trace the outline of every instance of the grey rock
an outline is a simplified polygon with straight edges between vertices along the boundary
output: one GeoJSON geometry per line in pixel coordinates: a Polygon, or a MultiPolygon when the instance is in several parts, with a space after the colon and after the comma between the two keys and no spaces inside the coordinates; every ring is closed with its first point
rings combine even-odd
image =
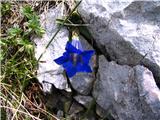
{"type": "MultiPolygon", "coordinates": [[[[68,112],[68,111],[70,107],[72,102],[72,98],[68,98],[65,93],[65,96],[62,92],[62,90],[57,89],[54,87],[52,87],[52,89],[51,93],[45,94],[45,104],[48,109],[52,110],[59,110],[61,114],[61,110],[63,110],[63,112],[66,112],[64,113],[68,112]]],[[[58,115],[58,111],[57,112],[56,114],[58,115]]]]}
{"type": "Polygon", "coordinates": [[[83,95],[88,95],[91,91],[94,79],[94,75],[91,73],[77,73],[76,75],[71,78],[70,79],[71,84],[74,89],[78,92],[83,95]]]}
{"type": "MultiPolygon", "coordinates": [[[[67,80],[62,67],[56,64],[53,60],[61,56],[65,50],[65,46],[68,40],[68,31],[65,29],[61,29],[60,31],[49,47],[46,51],[44,55],[42,57],[39,63],[39,66],[37,72],[37,77],[39,81],[42,85],[45,92],[50,92],[52,84],[57,88],[59,89],[63,89],[69,91],[71,91],[69,87],[68,86],[67,80]]],[[[45,33],[42,38],[35,38],[33,39],[36,45],[35,51],[35,55],[37,59],[38,59],[41,54],[44,50],[46,46],[52,37],[55,32],[57,31],[58,27],[56,23],[56,18],[61,17],[61,5],[57,6],[59,7],[49,9],[46,13],[42,13],[40,16],[40,21],[42,26],[45,30],[45,33]]]]}
{"type": "Polygon", "coordinates": [[[112,120],[116,120],[116,118],[113,118],[112,114],[113,114],[111,110],[105,110],[98,105],[96,105],[96,113],[99,117],[99,120],[105,120],[103,119],[112,120]]]}
{"type": "Polygon", "coordinates": [[[68,114],[73,115],[80,112],[84,110],[84,108],[82,106],[75,102],[73,102],[68,113],[68,114]]]}
{"type": "Polygon", "coordinates": [[[45,104],[47,108],[49,108],[49,109],[55,109],[55,108],[62,109],[63,107],[62,107],[64,105],[62,104],[62,99],[63,99],[63,102],[65,98],[61,96],[60,95],[57,91],[55,93],[53,90],[52,94],[48,94],[45,96],[46,103],[45,104]],[[61,106],[59,104],[61,104],[61,106]],[[57,93],[56,93],[57,92],[57,93]]]}
{"type": "Polygon", "coordinates": [[[160,91],[157,87],[152,74],[149,70],[144,67],[140,66],[136,66],[135,68],[134,66],[135,74],[135,78],[138,86],[139,96],[142,108],[143,112],[143,113],[147,113],[148,114],[143,114],[143,119],[146,120],[150,120],[154,118],[156,120],[158,120],[160,117],[160,91]]]}
{"type": "Polygon", "coordinates": [[[113,107],[113,111],[114,109],[116,114],[112,115],[115,117],[119,116],[118,117],[118,119],[121,120],[130,120],[131,118],[140,119],[141,119],[141,114],[140,107],[135,106],[137,103],[138,105],[138,92],[136,86],[137,85],[133,82],[134,80],[134,70],[130,67],[126,65],[122,66],[118,65],[114,62],[107,62],[104,56],[100,56],[99,61],[98,79],[96,80],[95,85],[93,91],[93,95],[96,100],[96,101],[104,110],[108,110],[112,105],[113,107]],[[136,116],[133,115],[137,114],[136,115],[136,116]]]}
{"type": "Polygon", "coordinates": [[[58,109],[57,116],[59,119],[62,119],[64,115],[63,111],[59,110],[58,109]]]}
{"type": "Polygon", "coordinates": [[[73,98],[79,103],[83,105],[87,108],[89,108],[92,103],[93,99],[91,96],[88,96],[78,95],[73,98]]]}
{"type": "Polygon", "coordinates": [[[104,56],[100,56],[99,60],[99,64],[98,77],[94,85],[93,94],[93,95],[96,100],[97,104],[102,108],[107,111],[111,111],[112,116],[117,120],[158,120],[158,119],[160,115],[160,91],[157,87],[155,81],[151,72],[146,68],[142,66],[138,65],[133,68],[126,65],[119,65],[114,62],[108,62],[105,58],[104,56]]]}
{"type": "Polygon", "coordinates": [[[103,119],[107,117],[108,113],[108,112],[109,111],[105,110],[97,104],[96,107],[96,113],[99,117],[103,119]]]}
{"type": "Polygon", "coordinates": [[[84,0],[79,7],[79,11],[83,18],[86,23],[90,24],[88,28],[92,34],[97,46],[107,58],[108,54],[111,59],[121,64],[125,64],[133,66],[138,64],[142,64],[151,70],[155,77],[158,82],[160,79],[160,23],[160,1],[134,1],[132,0],[124,2],[120,1],[110,1],[106,2],[105,0],[93,0],[95,1],[88,0],[84,0]]]}
{"type": "Polygon", "coordinates": [[[72,92],[68,92],[64,90],[60,90],[61,94],[65,96],[66,98],[71,99],[72,99],[73,95],[73,93],[72,92]]]}

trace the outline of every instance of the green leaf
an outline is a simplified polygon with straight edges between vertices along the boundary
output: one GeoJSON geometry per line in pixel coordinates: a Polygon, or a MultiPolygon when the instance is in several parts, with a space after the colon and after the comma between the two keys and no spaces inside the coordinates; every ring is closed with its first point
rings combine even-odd
{"type": "Polygon", "coordinates": [[[34,31],[39,25],[39,21],[35,19],[30,19],[32,20],[29,20],[27,24],[30,29],[31,27],[34,31]]]}
{"type": "Polygon", "coordinates": [[[38,27],[40,26],[40,24],[38,18],[35,16],[33,17],[27,22],[27,26],[30,28],[34,30],[38,27]]]}
{"type": "Polygon", "coordinates": [[[11,3],[7,2],[3,3],[2,3],[0,7],[2,14],[3,15],[5,15],[11,11],[11,3]]]}
{"type": "Polygon", "coordinates": [[[19,39],[18,42],[18,44],[24,46],[25,51],[29,54],[32,54],[33,53],[34,47],[28,40],[24,39],[19,39]]]}
{"type": "Polygon", "coordinates": [[[0,119],[2,120],[6,120],[7,118],[7,114],[5,109],[1,107],[0,109],[1,113],[0,119]]]}
{"type": "Polygon", "coordinates": [[[45,32],[45,31],[40,25],[39,18],[37,16],[33,16],[27,23],[28,28],[32,31],[36,33],[38,36],[42,36],[45,32]]]}
{"type": "Polygon", "coordinates": [[[0,55],[0,60],[1,62],[4,58],[4,54],[1,50],[0,55]]]}
{"type": "Polygon", "coordinates": [[[34,48],[32,44],[28,44],[25,46],[25,50],[30,56],[33,52],[34,48]]]}
{"type": "Polygon", "coordinates": [[[0,46],[6,46],[7,45],[5,41],[1,39],[0,40],[0,46]]]}
{"type": "Polygon", "coordinates": [[[32,29],[31,28],[27,29],[24,33],[23,31],[23,36],[24,38],[29,36],[32,32],[32,29]]]}
{"type": "Polygon", "coordinates": [[[31,6],[28,5],[24,6],[22,9],[21,7],[21,12],[26,18],[31,19],[33,14],[33,8],[32,10],[31,6]]]}
{"type": "Polygon", "coordinates": [[[9,36],[14,37],[20,35],[22,31],[22,29],[16,26],[17,27],[15,27],[8,29],[8,32],[9,36]]]}
{"type": "Polygon", "coordinates": [[[39,36],[42,36],[45,32],[45,30],[41,27],[39,27],[35,29],[35,33],[39,36]]]}

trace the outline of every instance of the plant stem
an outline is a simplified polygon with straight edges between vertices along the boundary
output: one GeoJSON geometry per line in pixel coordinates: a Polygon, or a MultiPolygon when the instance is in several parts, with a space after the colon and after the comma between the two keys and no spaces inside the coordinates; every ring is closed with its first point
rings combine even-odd
{"type": "Polygon", "coordinates": [[[72,14],[74,12],[81,2],[82,1],[79,1],[72,11],[70,13],[64,20],[61,25],[60,25],[58,29],[51,39],[46,46],[45,49],[40,56],[37,61],[38,62],[39,62],[43,55],[46,51],[46,50],[54,39],[58,33],[64,25],[64,24],[72,14]]]}

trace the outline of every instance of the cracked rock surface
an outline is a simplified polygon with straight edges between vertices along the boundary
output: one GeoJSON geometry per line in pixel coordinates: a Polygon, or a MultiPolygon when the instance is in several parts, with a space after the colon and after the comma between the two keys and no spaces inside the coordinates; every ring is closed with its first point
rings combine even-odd
{"type": "MultiPolygon", "coordinates": [[[[83,0],[78,9],[79,12],[86,24],[89,24],[88,29],[90,31],[93,38],[91,41],[97,45],[89,44],[81,35],[80,38],[82,45],[85,50],[92,50],[94,46],[95,51],[101,51],[97,53],[98,63],[98,69],[95,75],[91,73],[77,73],[73,78],[67,78],[63,68],[52,61],[61,56],[65,50],[65,46],[68,39],[68,29],[62,28],[41,59],[37,73],[37,77],[39,81],[43,86],[44,92],[48,91],[53,99],[48,100],[49,106],[59,106],[58,101],[64,102],[63,101],[70,103],[68,110],[68,114],[72,115],[75,117],[82,115],[92,102],[92,101],[96,101],[95,108],[91,110],[90,119],[88,120],[99,118],[104,119],[106,118],[110,120],[159,120],[160,116],[160,91],[157,85],[160,85],[160,1],[141,1],[129,0],[124,2],[116,0],[106,2],[106,0],[83,0]],[[51,104],[55,99],[57,104],[53,105],[51,104]],[[51,92],[52,85],[56,88],[51,92]],[[65,94],[61,94],[65,91],[65,94]]],[[[40,17],[42,25],[46,31],[45,35],[41,38],[35,38],[34,41],[36,44],[36,51],[35,55],[37,59],[43,51],[45,47],[55,32],[57,31],[56,18],[62,17],[61,12],[61,6],[49,9],[48,13],[43,13],[40,17]]],[[[64,112],[62,109],[58,110],[57,114],[62,117],[64,112]]],[[[93,70],[93,64],[91,60],[90,64],[93,70]]]]}
{"type": "Polygon", "coordinates": [[[86,23],[90,24],[89,29],[93,36],[93,37],[98,45],[97,45],[102,52],[105,56],[109,55],[111,59],[121,64],[125,64],[135,66],[133,65],[142,64],[148,68],[152,71],[158,83],[160,79],[160,1],[155,2],[151,1],[147,2],[148,1],[135,1],[131,0],[126,2],[113,1],[107,2],[104,0],[93,0],[95,1],[87,0],[83,1],[79,8],[79,11],[83,18],[86,23]]]}
{"type": "Polygon", "coordinates": [[[114,62],[108,62],[105,58],[104,56],[100,56],[99,60],[99,64],[98,77],[94,86],[93,93],[94,98],[95,98],[98,105],[105,110],[109,111],[110,110],[112,115],[113,115],[116,120],[158,120],[160,117],[160,91],[156,85],[156,84],[151,71],[150,71],[146,68],[142,66],[138,65],[134,67],[133,68],[126,65],[119,65],[114,62]]]}
{"type": "Polygon", "coordinates": [[[94,99],[90,96],[89,96],[78,95],[74,97],[75,100],[79,102],[79,103],[83,105],[87,108],[89,108],[93,100],[94,99]]]}

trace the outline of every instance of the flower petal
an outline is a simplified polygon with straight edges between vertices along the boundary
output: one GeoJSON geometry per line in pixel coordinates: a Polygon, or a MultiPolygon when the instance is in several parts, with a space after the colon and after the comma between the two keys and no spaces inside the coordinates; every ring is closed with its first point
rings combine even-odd
{"type": "Polygon", "coordinates": [[[75,53],[80,54],[82,52],[75,47],[69,42],[67,42],[66,47],[67,48],[65,48],[68,53],[75,53]]]}
{"type": "Polygon", "coordinates": [[[60,65],[69,60],[69,54],[66,52],[62,54],[64,55],[54,60],[58,65],[60,65]]]}
{"type": "Polygon", "coordinates": [[[84,72],[83,65],[81,63],[77,63],[76,67],[76,71],[79,72],[84,72]]]}
{"type": "Polygon", "coordinates": [[[89,62],[89,61],[94,53],[94,50],[87,50],[89,51],[85,51],[81,53],[83,62],[86,64],[90,63],[89,62]]]}
{"type": "Polygon", "coordinates": [[[89,65],[85,64],[78,63],[76,67],[76,71],[79,72],[92,72],[92,71],[89,65]]]}
{"type": "Polygon", "coordinates": [[[83,51],[83,49],[80,41],[79,40],[75,40],[73,38],[71,43],[75,48],[80,50],[83,51]]]}
{"type": "Polygon", "coordinates": [[[70,61],[69,61],[65,63],[64,62],[63,66],[65,69],[68,76],[69,77],[71,77],[75,75],[77,71],[76,72],[76,67],[72,65],[74,64],[70,61]]]}
{"type": "Polygon", "coordinates": [[[91,67],[89,65],[85,65],[84,63],[84,66],[85,72],[92,72],[91,67]]]}

